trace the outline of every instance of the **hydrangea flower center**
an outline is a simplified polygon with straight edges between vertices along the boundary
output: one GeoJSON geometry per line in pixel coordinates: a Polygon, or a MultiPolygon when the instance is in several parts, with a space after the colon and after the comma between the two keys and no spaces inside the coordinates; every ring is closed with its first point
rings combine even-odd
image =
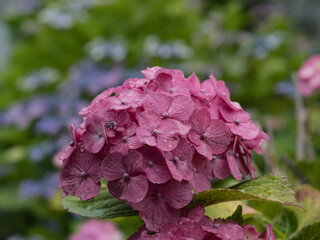
{"type": "Polygon", "coordinates": [[[178,157],[174,157],[173,161],[176,165],[179,161],[179,158],[178,157]]]}
{"type": "Polygon", "coordinates": [[[236,119],[235,122],[236,125],[239,125],[240,124],[240,120],[238,119],[236,119]]]}
{"type": "Polygon", "coordinates": [[[205,90],[204,89],[200,89],[201,94],[202,93],[205,93],[205,90]]]}
{"type": "Polygon", "coordinates": [[[88,176],[87,175],[87,173],[83,171],[82,173],[81,171],[81,176],[84,177],[88,176]]]}
{"type": "Polygon", "coordinates": [[[169,94],[170,92],[171,94],[175,91],[174,88],[170,88],[169,90],[169,94]]]}
{"type": "Polygon", "coordinates": [[[159,131],[156,129],[152,132],[152,135],[156,137],[157,136],[158,136],[159,131]]]}
{"type": "Polygon", "coordinates": [[[160,199],[161,197],[161,193],[157,192],[159,193],[155,193],[154,197],[156,198],[154,199],[160,199]]]}
{"type": "Polygon", "coordinates": [[[122,141],[126,143],[128,139],[127,135],[126,137],[125,135],[122,139],[122,141]]]}
{"type": "Polygon", "coordinates": [[[168,113],[164,113],[162,116],[163,120],[164,119],[168,118],[168,113]]]}
{"type": "Polygon", "coordinates": [[[121,100],[121,104],[124,105],[126,104],[126,101],[125,100],[121,100]]]}
{"type": "Polygon", "coordinates": [[[148,161],[148,165],[151,166],[153,165],[153,161],[148,161]]]}
{"type": "Polygon", "coordinates": [[[124,173],[123,175],[123,179],[127,180],[128,178],[129,180],[129,174],[128,173],[124,173]]]}
{"type": "Polygon", "coordinates": [[[69,145],[72,147],[75,146],[75,142],[74,141],[70,141],[69,145]]]}
{"type": "Polygon", "coordinates": [[[112,130],[116,129],[117,127],[117,125],[115,121],[112,121],[110,119],[106,125],[106,127],[112,130]]]}
{"type": "Polygon", "coordinates": [[[203,140],[207,139],[208,135],[207,137],[207,134],[203,134],[201,137],[201,140],[203,140]]]}
{"type": "Polygon", "coordinates": [[[103,137],[103,133],[102,132],[98,132],[98,137],[101,138],[103,137]]]}

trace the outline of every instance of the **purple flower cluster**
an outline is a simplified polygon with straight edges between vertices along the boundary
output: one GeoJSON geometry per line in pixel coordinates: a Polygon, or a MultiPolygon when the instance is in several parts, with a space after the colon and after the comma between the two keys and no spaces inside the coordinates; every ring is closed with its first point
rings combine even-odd
{"type": "Polygon", "coordinates": [[[204,240],[243,240],[247,239],[254,240],[276,240],[275,236],[270,224],[267,224],[266,230],[260,234],[258,232],[252,225],[241,225],[236,222],[237,221],[217,219],[213,221],[208,217],[204,215],[204,208],[199,205],[191,209],[182,209],[181,214],[178,221],[169,223],[161,227],[160,231],[156,233],[149,231],[144,224],[138,231],[130,236],[128,240],[164,240],[162,239],[171,240],[181,239],[204,240]]]}
{"type": "Polygon", "coordinates": [[[250,120],[250,115],[242,109],[239,103],[230,100],[230,94],[223,81],[217,81],[213,76],[201,83],[194,73],[186,79],[182,71],[155,67],[141,71],[146,78],[133,78],[126,80],[122,86],[106,90],[96,97],[89,106],[81,110],[84,120],[79,129],[72,126],[71,144],[58,155],[62,162],[59,184],[64,196],[74,195],[84,200],[92,199],[99,193],[101,176],[108,181],[109,192],[138,211],[148,230],[156,232],[169,222],[178,222],[181,210],[189,204],[194,194],[211,188],[210,180],[214,178],[223,179],[232,174],[237,180],[241,179],[243,174],[253,177],[252,150],[262,154],[261,144],[269,137],[250,120]]]}

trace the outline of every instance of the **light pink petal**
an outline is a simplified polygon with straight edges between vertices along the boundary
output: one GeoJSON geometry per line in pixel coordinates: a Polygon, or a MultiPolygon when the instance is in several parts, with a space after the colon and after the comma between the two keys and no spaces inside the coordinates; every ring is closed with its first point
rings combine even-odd
{"type": "Polygon", "coordinates": [[[266,228],[266,229],[261,235],[260,233],[259,239],[264,240],[276,240],[276,238],[272,228],[270,224],[268,222],[266,228]]]}
{"type": "Polygon", "coordinates": [[[142,201],[145,197],[147,193],[148,189],[148,182],[146,178],[142,175],[137,175],[139,176],[131,177],[129,179],[128,185],[123,194],[124,195],[124,199],[128,201],[128,202],[137,203],[142,201]]]}
{"type": "Polygon", "coordinates": [[[193,113],[190,118],[191,125],[193,130],[195,130],[198,134],[202,134],[209,126],[211,122],[211,119],[210,114],[208,110],[204,108],[200,109],[196,109],[193,113]]]}
{"type": "Polygon", "coordinates": [[[139,139],[135,136],[133,137],[128,138],[128,145],[130,149],[139,149],[137,148],[141,147],[141,145],[139,139]]]}
{"type": "Polygon", "coordinates": [[[168,113],[168,117],[174,119],[178,120],[182,122],[188,121],[190,117],[194,110],[194,104],[192,100],[189,96],[183,95],[175,95],[172,100],[172,103],[169,109],[168,113]]]}
{"type": "Polygon", "coordinates": [[[170,180],[169,182],[162,186],[161,193],[163,198],[165,198],[168,204],[172,207],[176,209],[179,209],[184,207],[188,205],[191,201],[193,196],[192,195],[192,191],[190,186],[188,182],[186,181],[178,182],[174,180],[170,180]]]}
{"type": "Polygon", "coordinates": [[[105,180],[110,181],[114,181],[114,180],[122,178],[123,174],[127,172],[127,171],[125,167],[122,162],[123,155],[120,153],[114,153],[107,155],[103,160],[101,165],[101,169],[102,175],[103,176],[105,180]]]}
{"type": "Polygon", "coordinates": [[[191,128],[191,127],[190,123],[183,123],[177,120],[174,120],[173,118],[173,120],[176,124],[178,128],[178,133],[183,136],[183,135],[187,135],[191,128]]]}
{"type": "Polygon", "coordinates": [[[168,223],[173,222],[177,222],[179,215],[180,211],[177,209],[172,208],[171,206],[164,202],[160,199],[156,199],[158,200],[153,200],[149,201],[149,204],[144,204],[145,206],[144,211],[139,213],[142,219],[145,223],[148,230],[153,231],[159,231],[161,227],[168,223]]]}
{"type": "Polygon", "coordinates": [[[175,161],[166,159],[167,165],[171,173],[173,178],[179,182],[180,182],[183,180],[191,180],[193,177],[193,168],[191,163],[186,161],[179,161],[178,163],[174,163],[174,162],[175,161]]]}
{"type": "Polygon", "coordinates": [[[170,151],[174,149],[178,145],[179,141],[179,136],[177,135],[178,131],[178,128],[176,124],[173,120],[165,119],[167,120],[163,120],[157,130],[158,130],[158,134],[156,138],[158,148],[163,151],[170,151]]]}
{"type": "Polygon", "coordinates": [[[160,124],[162,120],[158,113],[151,111],[144,111],[139,115],[138,120],[140,128],[142,128],[150,132],[151,132],[157,128],[160,124]]]}
{"type": "Polygon", "coordinates": [[[142,70],[141,72],[146,78],[150,79],[154,79],[155,78],[155,74],[159,69],[160,71],[161,67],[156,66],[151,68],[150,69],[148,66],[146,70],[142,70]]]}
{"type": "Polygon", "coordinates": [[[259,129],[254,122],[250,120],[251,121],[245,122],[247,123],[234,124],[231,126],[230,131],[234,134],[240,136],[245,139],[253,139],[258,136],[258,135],[260,131],[259,129]]]}
{"type": "Polygon", "coordinates": [[[130,175],[134,174],[141,170],[143,163],[143,158],[142,154],[135,150],[130,150],[127,155],[125,155],[123,159],[123,163],[129,174],[130,175]]]}
{"type": "Polygon", "coordinates": [[[214,176],[218,179],[223,179],[227,178],[230,174],[230,171],[227,160],[226,159],[218,158],[214,160],[213,161],[213,172],[214,176]]]}
{"type": "Polygon", "coordinates": [[[160,117],[161,116],[165,113],[169,114],[168,113],[168,111],[172,101],[170,96],[167,95],[163,93],[158,92],[149,93],[144,104],[144,107],[146,111],[152,111],[158,113],[160,117]]]}
{"type": "Polygon", "coordinates": [[[240,180],[242,179],[242,175],[237,164],[236,159],[234,155],[228,152],[227,153],[227,159],[230,171],[233,176],[236,180],[240,180]]]}
{"type": "Polygon", "coordinates": [[[206,129],[205,134],[207,135],[207,139],[204,139],[206,143],[211,146],[213,154],[217,155],[222,153],[226,151],[231,140],[231,136],[229,131],[227,127],[222,120],[212,120],[210,126],[206,129]]]}
{"type": "Polygon", "coordinates": [[[109,152],[112,153],[117,153],[117,152],[122,154],[125,155],[127,154],[129,150],[129,146],[128,143],[120,143],[114,146],[110,146],[110,148],[109,152]]]}
{"type": "Polygon", "coordinates": [[[151,147],[145,148],[147,147],[142,147],[144,148],[139,149],[143,157],[143,169],[145,173],[147,178],[150,182],[159,184],[167,182],[171,177],[170,171],[169,170],[166,164],[165,160],[161,154],[156,148],[151,147]]]}
{"type": "Polygon", "coordinates": [[[250,120],[250,118],[251,118],[249,113],[243,110],[240,110],[236,111],[232,109],[231,108],[224,105],[223,105],[221,106],[220,107],[220,112],[225,121],[232,123],[241,122],[246,122],[250,120]]]}
{"type": "Polygon", "coordinates": [[[126,181],[122,178],[122,179],[112,181],[108,181],[108,189],[111,194],[115,197],[120,200],[125,200],[124,192],[125,192],[128,186],[128,182],[124,182],[126,181]]]}
{"type": "Polygon", "coordinates": [[[140,127],[138,127],[137,130],[137,136],[141,144],[146,144],[150,146],[157,146],[157,143],[155,138],[152,134],[152,133],[140,127]]]}
{"type": "Polygon", "coordinates": [[[81,183],[75,192],[75,196],[80,198],[82,201],[86,201],[93,198],[97,196],[100,190],[101,185],[99,181],[99,183],[97,183],[92,179],[90,177],[86,177],[81,183]]]}
{"type": "Polygon", "coordinates": [[[212,159],[213,155],[212,147],[204,141],[201,140],[198,145],[195,146],[196,149],[198,153],[199,153],[204,156],[209,160],[212,159]]]}
{"type": "Polygon", "coordinates": [[[193,143],[196,145],[199,145],[201,142],[199,133],[192,129],[191,129],[188,134],[188,139],[193,143]]]}
{"type": "Polygon", "coordinates": [[[211,185],[210,181],[206,175],[200,172],[201,173],[195,173],[194,178],[190,181],[190,185],[191,185],[194,191],[194,193],[199,193],[203,191],[209,190],[211,189],[211,185]]]}

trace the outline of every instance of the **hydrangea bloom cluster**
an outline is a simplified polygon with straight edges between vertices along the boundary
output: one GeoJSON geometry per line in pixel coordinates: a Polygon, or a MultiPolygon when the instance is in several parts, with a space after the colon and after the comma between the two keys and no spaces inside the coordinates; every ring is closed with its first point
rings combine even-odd
{"type": "Polygon", "coordinates": [[[298,84],[298,88],[300,92],[303,96],[308,96],[312,95],[315,91],[319,91],[320,89],[320,55],[315,55],[311,57],[302,65],[300,69],[298,74],[299,78],[298,84]]]}
{"type": "Polygon", "coordinates": [[[177,223],[182,209],[188,205],[192,199],[193,193],[211,189],[210,179],[214,178],[223,179],[231,174],[239,181],[244,174],[253,177],[254,169],[251,158],[253,150],[262,154],[261,144],[268,139],[267,135],[256,126],[247,112],[242,109],[239,103],[231,101],[229,91],[224,82],[216,80],[213,76],[201,83],[194,73],[186,79],[182,71],[157,67],[153,67],[142,71],[144,78],[133,78],[126,80],[122,86],[106,90],[96,97],[89,106],[81,110],[84,120],[79,129],[71,125],[71,141],[69,146],[59,154],[59,158],[63,161],[59,184],[64,196],[72,194],[86,201],[99,194],[101,177],[107,180],[110,193],[120,200],[125,200],[128,205],[137,210],[149,231],[157,232],[168,223],[173,222],[177,223]]]}
{"type": "Polygon", "coordinates": [[[95,219],[92,219],[85,222],[78,231],[78,232],[74,234],[69,237],[69,240],[122,240],[124,239],[123,235],[118,229],[114,223],[95,219]]]}
{"type": "Polygon", "coordinates": [[[204,215],[204,208],[199,205],[191,209],[183,209],[180,217],[177,222],[172,222],[163,226],[158,233],[153,233],[147,230],[145,224],[137,230],[139,231],[130,236],[128,240],[164,240],[162,239],[171,240],[181,239],[204,240],[242,240],[246,239],[251,240],[276,240],[275,236],[270,224],[267,224],[266,230],[261,234],[251,225],[241,225],[236,222],[237,221],[217,219],[213,221],[208,217],[204,215]]]}

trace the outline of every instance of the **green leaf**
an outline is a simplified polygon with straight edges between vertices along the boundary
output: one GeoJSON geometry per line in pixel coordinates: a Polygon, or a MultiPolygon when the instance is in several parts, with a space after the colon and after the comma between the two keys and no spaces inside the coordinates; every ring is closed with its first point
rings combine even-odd
{"type": "Polygon", "coordinates": [[[319,240],[320,238],[320,221],[319,221],[312,224],[305,226],[302,230],[298,232],[293,236],[288,240],[319,240]]]}
{"type": "Polygon", "coordinates": [[[274,176],[270,175],[266,175],[251,180],[245,181],[241,183],[226,189],[219,188],[206,191],[199,193],[194,195],[193,199],[189,206],[191,207],[200,204],[206,206],[228,201],[243,200],[255,200],[275,202],[283,204],[291,205],[295,206],[302,207],[295,199],[293,190],[291,189],[286,177],[274,176]]]}
{"type": "Polygon", "coordinates": [[[135,211],[123,201],[121,201],[113,197],[106,189],[102,189],[98,195],[93,199],[87,201],[83,201],[73,196],[68,196],[62,199],[61,203],[63,207],[70,212],[83,216],[87,217],[104,218],[111,218],[127,216],[133,216],[139,214],[135,211]]]}
{"type": "Polygon", "coordinates": [[[237,222],[242,225],[243,225],[242,209],[242,206],[240,205],[238,205],[237,209],[235,211],[232,215],[227,218],[227,220],[233,220],[237,222]]]}

